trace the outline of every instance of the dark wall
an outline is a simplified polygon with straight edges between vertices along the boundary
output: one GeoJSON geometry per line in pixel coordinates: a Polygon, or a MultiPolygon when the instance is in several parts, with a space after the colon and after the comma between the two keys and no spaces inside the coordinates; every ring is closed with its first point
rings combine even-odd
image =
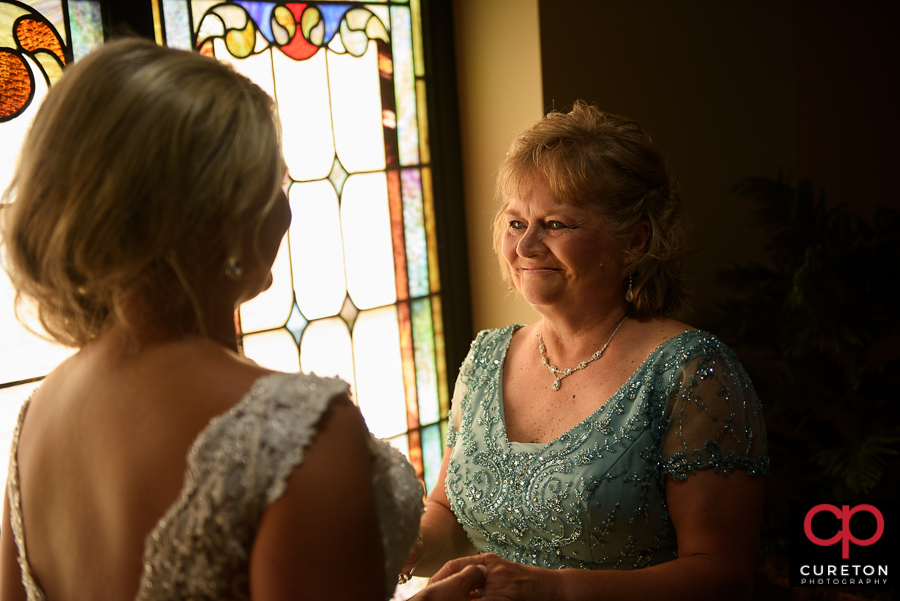
{"type": "Polygon", "coordinates": [[[859,212],[869,214],[877,202],[897,204],[897,192],[890,176],[897,171],[898,107],[898,3],[878,0],[835,2],[816,0],[725,2],[717,0],[670,2],[643,0],[540,0],[541,48],[545,108],[565,108],[578,98],[597,103],[603,110],[624,114],[636,120],[649,132],[679,178],[686,207],[694,225],[693,250],[685,265],[696,295],[694,314],[686,319],[702,327],[711,305],[725,293],[715,282],[716,272],[736,261],[750,260],[758,255],[765,237],[750,222],[750,204],[730,191],[733,185],[747,176],[777,176],[781,170],[794,177],[810,178],[833,201],[859,200],[859,212]]]}

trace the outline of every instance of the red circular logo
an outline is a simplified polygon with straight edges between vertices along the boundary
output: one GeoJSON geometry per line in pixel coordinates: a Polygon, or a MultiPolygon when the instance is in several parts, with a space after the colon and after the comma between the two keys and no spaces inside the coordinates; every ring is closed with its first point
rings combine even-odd
{"type": "Polygon", "coordinates": [[[836,544],[839,540],[842,544],[842,559],[849,559],[849,545],[851,541],[855,544],[861,546],[870,546],[880,539],[884,530],[884,520],[880,511],[874,506],[867,504],[861,504],[851,508],[847,505],[843,505],[841,509],[836,506],[828,504],[820,504],[813,507],[806,515],[804,522],[804,531],[808,539],[813,543],[819,546],[830,546],[836,544]],[[841,520],[841,529],[833,537],[826,539],[821,539],[812,533],[812,518],[823,510],[831,513],[841,520]],[[876,533],[870,538],[863,540],[854,537],[850,531],[850,517],[859,512],[868,512],[874,516],[877,524],[876,533]]]}

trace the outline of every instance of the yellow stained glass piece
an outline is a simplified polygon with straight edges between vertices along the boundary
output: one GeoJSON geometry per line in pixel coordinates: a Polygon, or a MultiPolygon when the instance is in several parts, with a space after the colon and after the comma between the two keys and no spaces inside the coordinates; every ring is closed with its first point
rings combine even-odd
{"type": "Polygon", "coordinates": [[[225,37],[227,48],[232,55],[239,58],[244,58],[252,54],[256,44],[256,31],[254,25],[248,21],[247,26],[242,29],[229,29],[225,37]]]}
{"type": "Polygon", "coordinates": [[[293,179],[299,181],[323,179],[331,172],[335,154],[331,124],[331,110],[328,87],[328,77],[325,51],[319,50],[315,55],[303,61],[295,61],[279,51],[272,52],[272,64],[278,82],[277,95],[283,131],[283,148],[284,158],[293,179]]]}
{"type": "Polygon", "coordinates": [[[278,44],[283,45],[288,43],[294,36],[296,32],[296,22],[291,11],[283,6],[277,6],[273,12],[273,32],[278,44]]]}
{"type": "Polygon", "coordinates": [[[344,184],[341,208],[341,217],[347,278],[347,289],[355,305],[361,309],[367,309],[392,303],[397,300],[386,177],[384,172],[351,175],[344,184]]]}
{"type": "MultiPolygon", "coordinates": [[[[12,24],[20,17],[32,13],[27,8],[5,3],[0,3],[0,23],[5,24],[12,24]]],[[[0,47],[13,48],[17,48],[17,44],[14,35],[14,31],[12,27],[0,27],[0,47]]]]}
{"type": "Polygon", "coordinates": [[[340,317],[334,317],[311,322],[304,331],[300,346],[300,363],[302,370],[306,373],[312,372],[323,377],[339,377],[350,384],[352,391],[355,391],[355,381],[352,344],[349,330],[346,323],[340,317]]]}
{"type": "Polygon", "coordinates": [[[293,216],[290,232],[291,251],[295,293],[298,306],[306,319],[310,320],[339,314],[346,295],[346,284],[344,274],[344,258],[338,198],[333,185],[327,179],[303,183],[295,183],[290,189],[290,199],[293,216]]]}
{"type": "Polygon", "coordinates": [[[288,330],[282,328],[276,330],[243,336],[244,355],[263,367],[282,372],[295,373],[300,371],[298,351],[293,337],[288,330]]]}
{"type": "Polygon", "coordinates": [[[324,21],[319,10],[314,7],[307,7],[302,14],[300,24],[303,36],[313,44],[317,46],[321,46],[324,40],[324,21]]]}
{"type": "Polygon", "coordinates": [[[40,63],[43,68],[43,70],[49,80],[51,85],[55,84],[61,76],[63,71],[63,66],[52,52],[44,51],[40,51],[35,53],[36,60],[40,63]]]}
{"type": "Polygon", "coordinates": [[[390,39],[385,27],[381,20],[377,18],[371,18],[368,22],[366,28],[366,32],[369,39],[378,39],[386,42],[390,42],[390,39]]]}
{"type": "Polygon", "coordinates": [[[385,169],[384,132],[382,122],[381,86],[378,67],[378,55],[375,42],[369,42],[367,52],[360,57],[343,54],[330,55],[328,59],[328,71],[331,93],[334,136],[336,151],[344,167],[350,173],[385,169]]]}
{"type": "Polygon", "coordinates": [[[358,403],[369,428],[377,438],[386,438],[406,432],[407,424],[398,321],[396,305],[361,312],[356,321],[353,334],[354,358],[358,403]]]}
{"type": "Polygon", "coordinates": [[[237,29],[242,30],[252,23],[252,19],[250,19],[248,14],[244,8],[235,4],[220,4],[211,11],[222,19],[226,30],[237,29]]]}
{"type": "MultiPolygon", "coordinates": [[[[287,322],[293,303],[293,293],[289,253],[287,239],[283,239],[272,268],[273,282],[269,289],[263,292],[253,299],[242,304],[240,308],[241,328],[243,332],[247,333],[281,327],[287,322]]],[[[254,251],[251,240],[244,243],[243,252],[245,256],[254,251]]]]}

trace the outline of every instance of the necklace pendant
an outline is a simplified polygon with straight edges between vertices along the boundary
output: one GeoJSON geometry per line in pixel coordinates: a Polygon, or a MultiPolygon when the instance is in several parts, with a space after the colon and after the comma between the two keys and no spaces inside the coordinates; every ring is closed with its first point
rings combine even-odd
{"type": "Polygon", "coordinates": [[[560,389],[561,381],[560,379],[556,379],[552,385],[551,387],[553,391],[557,391],[560,389]]]}

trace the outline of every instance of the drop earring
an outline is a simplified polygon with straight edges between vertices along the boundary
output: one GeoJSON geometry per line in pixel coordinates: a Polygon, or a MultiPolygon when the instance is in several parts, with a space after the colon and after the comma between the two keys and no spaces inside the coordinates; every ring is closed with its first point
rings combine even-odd
{"type": "Polygon", "coordinates": [[[235,253],[228,257],[225,268],[225,275],[232,281],[236,282],[240,280],[242,276],[242,267],[239,253],[235,253]]]}
{"type": "Polygon", "coordinates": [[[633,288],[632,283],[633,275],[629,273],[629,283],[627,291],[625,295],[625,300],[631,304],[634,300],[633,288]]]}

